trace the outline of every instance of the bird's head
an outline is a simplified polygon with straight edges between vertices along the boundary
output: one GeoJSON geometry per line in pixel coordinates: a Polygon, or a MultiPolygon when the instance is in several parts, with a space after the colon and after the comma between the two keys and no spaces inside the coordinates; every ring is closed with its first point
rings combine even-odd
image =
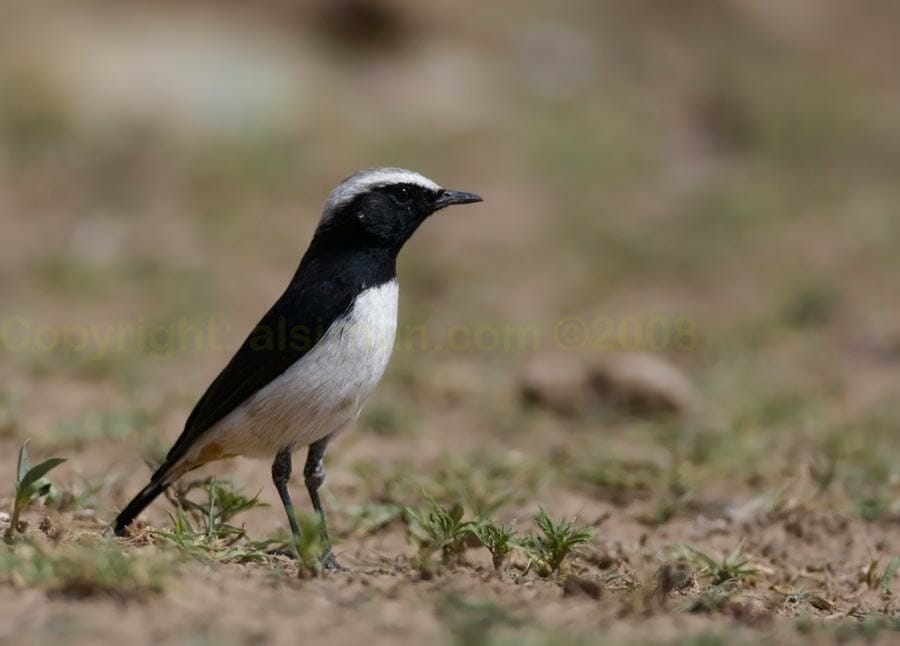
{"type": "Polygon", "coordinates": [[[327,201],[315,237],[339,241],[343,244],[381,247],[398,251],[426,218],[435,212],[451,205],[482,201],[481,197],[472,193],[444,189],[433,181],[415,172],[398,168],[385,167],[361,170],[343,180],[331,193],[327,201]]]}

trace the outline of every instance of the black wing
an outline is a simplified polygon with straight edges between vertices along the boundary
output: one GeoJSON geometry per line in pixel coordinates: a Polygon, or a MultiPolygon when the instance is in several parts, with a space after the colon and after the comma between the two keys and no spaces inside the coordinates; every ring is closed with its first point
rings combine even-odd
{"type": "Polygon", "coordinates": [[[311,350],[334,321],[350,309],[354,295],[350,285],[336,277],[325,280],[310,280],[306,286],[296,276],[294,281],[255,327],[230,361],[210,385],[191,413],[180,436],[167,455],[166,462],[154,475],[154,479],[164,478],[170,467],[174,466],[201,435],[255,393],[276,378],[311,350]]]}

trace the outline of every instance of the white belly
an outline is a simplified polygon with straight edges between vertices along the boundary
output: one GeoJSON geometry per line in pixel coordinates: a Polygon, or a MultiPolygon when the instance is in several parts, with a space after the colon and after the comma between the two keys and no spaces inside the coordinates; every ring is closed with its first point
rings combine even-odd
{"type": "Polygon", "coordinates": [[[215,442],[226,454],[271,457],[281,449],[302,447],[340,430],[355,419],[384,372],[393,348],[397,322],[398,285],[395,279],[378,287],[370,288],[359,295],[347,315],[333,323],[325,334],[313,348],[278,377],[251,397],[210,429],[192,453],[199,454],[204,445],[215,442]]]}

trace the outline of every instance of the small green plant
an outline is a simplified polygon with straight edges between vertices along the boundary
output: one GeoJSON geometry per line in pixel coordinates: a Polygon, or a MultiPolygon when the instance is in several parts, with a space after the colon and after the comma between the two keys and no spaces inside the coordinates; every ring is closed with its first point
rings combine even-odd
{"type": "Polygon", "coordinates": [[[441,551],[442,561],[445,565],[455,562],[465,550],[466,541],[472,533],[474,525],[473,521],[463,521],[464,508],[457,502],[448,509],[426,495],[430,509],[422,511],[407,508],[406,512],[411,521],[408,525],[410,539],[419,547],[419,557],[422,564],[426,564],[431,555],[437,551],[441,551]]]}
{"type": "Polygon", "coordinates": [[[170,516],[173,526],[168,530],[152,530],[153,535],[180,548],[200,561],[268,562],[274,545],[280,544],[278,540],[254,541],[249,539],[243,527],[234,526],[230,521],[239,513],[265,504],[258,500],[258,496],[248,497],[239,492],[231,482],[208,478],[176,484],[167,495],[175,507],[170,516]],[[191,497],[194,491],[201,491],[205,495],[196,500],[191,497]]]}
{"type": "Polygon", "coordinates": [[[48,494],[51,489],[51,484],[45,477],[47,473],[66,460],[62,458],[51,458],[32,467],[27,452],[28,440],[21,446],[18,456],[15,489],[10,525],[5,532],[4,539],[8,542],[12,542],[18,527],[21,512],[25,509],[34,501],[48,494]]]}
{"type": "Polygon", "coordinates": [[[523,542],[523,546],[531,561],[530,566],[537,566],[539,571],[549,573],[558,573],[565,559],[574,548],[589,541],[593,535],[593,529],[586,527],[576,528],[574,524],[565,520],[553,521],[542,507],[535,518],[540,534],[529,534],[523,542]]]}
{"type": "Polygon", "coordinates": [[[206,478],[177,484],[173,487],[171,497],[174,505],[183,509],[204,525],[206,533],[211,535],[224,531],[229,534],[231,527],[228,523],[238,514],[256,507],[268,506],[259,500],[257,495],[249,498],[239,491],[232,482],[213,478],[206,478]],[[188,496],[195,490],[201,490],[206,498],[197,503],[188,496]]]}
{"type": "Polygon", "coordinates": [[[760,574],[760,568],[752,563],[743,553],[743,541],[736,548],[726,555],[711,555],[691,546],[685,546],[676,551],[676,560],[687,564],[697,569],[700,575],[710,578],[714,585],[719,585],[731,581],[739,582],[760,574]]]}
{"type": "Polygon", "coordinates": [[[301,533],[298,539],[291,538],[290,543],[295,549],[298,565],[298,577],[302,579],[314,578],[320,575],[322,571],[322,564],[321,557],[323,553],[323,546],[321,538],[321,519],[318,514],[294,513],[301,533]]]}
{"type": "Polygon", "coordinates": [[[491,553],[493,565],[496,571],[500,571],[507,557],[516,546],[514,524],[499,524],[492,521],[484,521],[473,526],[472,532],[480,543],[491,553]]]}

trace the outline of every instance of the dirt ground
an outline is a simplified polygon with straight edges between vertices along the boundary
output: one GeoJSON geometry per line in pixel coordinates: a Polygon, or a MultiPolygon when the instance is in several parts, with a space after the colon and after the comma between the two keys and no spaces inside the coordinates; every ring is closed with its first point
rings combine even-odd
{"type": "MultiPolygon", "coordinates": [[[[462,12],[446,3],[360,0],[336,3],[194,3],[189,10],[171,3],[11,3],[0,36],[0,508],[12,510],[18,450],[26,440],[33,464],[54,456],[67,460],[47,475],[54,488],[27,507],[16,538],[0,548],[0,643],[356,643],[575,644],[893,643],[896,639],[900,504],[900,313],[897,289],[900,240],[900,46],[895,36],[900,10],[893,2],[686,2],[574,2],[557,9],[535,2],[489,4],[462,12]],[[293,273],[330,187],[355,168],[386,164],[412,167],[451,187],[479,192],[485,203],[429,220],[400,255],[400,335],[388,372],[360,419],[330,447],[323,496],[337,557],[347,570],[312,577],[278,549],[288,526],[264,462],[236,459],[206,467],[199,475],[229,480],[250,505],[227,522],[244,532],[210,538],[196,515],[185,533],[173,502],[161,498],[144,513],[131,539],[114,539],[106,528],[177,436],[197,398],[293,273]],[[429,511],[431,498],[446,510],[461,504],[465,521],[511,525],[519,543],[498,571],[478,539],[468,534],[452,558],[423,548],[416,513],[429,511]],[[592,533],[553,570],[535,556],[538,510],[592,533]]],[[[309,512],[297,456],[291,486],[298,509],[309,512]]],[[[224,504],[201,486],[189,494],[200,505],[224,504]]]]}

